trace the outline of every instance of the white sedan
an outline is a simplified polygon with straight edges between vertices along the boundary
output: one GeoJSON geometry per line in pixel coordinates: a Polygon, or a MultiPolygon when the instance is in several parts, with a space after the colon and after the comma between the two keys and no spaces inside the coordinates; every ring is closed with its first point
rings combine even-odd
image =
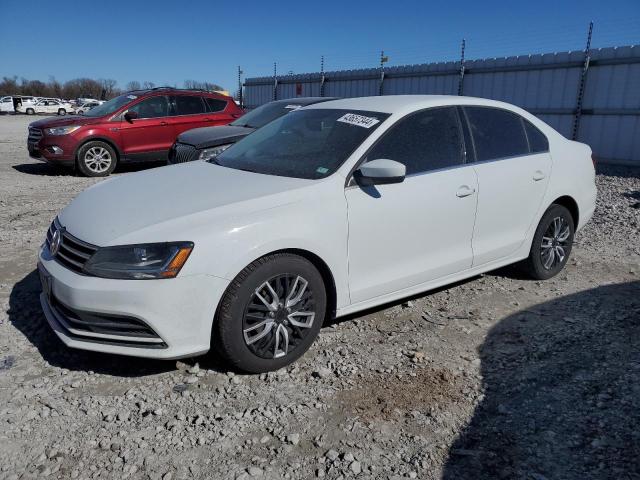
{"type": "Polygon", "coordinates": [[[70,103],[66,103],[56,99],[42,99],[32,104],[27,104],[17,107],[17,112],[25,113],[29,115],[38,114],[51,114],[66,115],[66,114],[74,111],[73,107],[70,103]]]}
{"type": "Polygon", "coordinates": [[[589,146],[568,140],[545,123],[516,106],[484,99],[444,96],[387,96],[330,101],[308,106],[277,119],[238,142],[216,158],[129,174],[92,186],[77,197],[54,220],[38,257],[43,289],[41,301],[48,322],[69,347],[143,357],[174,358],[200,354],[215,348],[236,368],[253,373],[277,369],[297,359],[311,346],[325,320],[374,307],[518,262],[534,279],[548,279],[562,270],[569,257],[575,232],[586,224],[594,211],[596,195],[594,167],[589,146]]]}
{"type": "Polygon", "coordinates": [[[80,114],[80,115],[86,112],[99,105],[100,105],[100,102],[96,101],[89,101],[91,102],[86,102],[77,106],[76,106],[74,110],[76,114],[80,114]]]}

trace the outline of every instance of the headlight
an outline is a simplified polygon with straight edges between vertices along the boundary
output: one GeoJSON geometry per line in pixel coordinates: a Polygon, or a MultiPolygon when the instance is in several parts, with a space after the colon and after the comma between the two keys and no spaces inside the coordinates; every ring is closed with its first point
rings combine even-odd
{"type": "Polygon", "coordinates": [[[200,154],[198,158],[200,160],[208,160],[215,157],[219,155],[233,144],[227,144],[209,148],[203,149],[200,154]]]}
{"type": "Polygon", "coordinates": [[[81,127],[79,126],[63,126],[65,127],[60,127],[46,128],[45,131],[48,135],[53,136],[64,135],[69,134],[75,131],[81,127]]]}
{"type": "Polygon", "coordinates": [[[193,248],[193,242],[173,242],[171,243],[158,243],[99,248],[97,252],[86,262],[84,269],[88,273],[99,277],[117,279],[149,279],[172,278],[177,275],[187,260],[193,248]]]}

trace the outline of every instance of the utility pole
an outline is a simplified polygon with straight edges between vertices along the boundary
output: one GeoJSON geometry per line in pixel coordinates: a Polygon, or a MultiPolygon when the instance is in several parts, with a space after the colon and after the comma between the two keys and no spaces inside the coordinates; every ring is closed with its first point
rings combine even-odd
{"type": "Polygon", "coordinates": [[[584,61],[580,79],[577,98],[572,136],[572,140],[577,140],[579,132],[583,101],[588,69],[590,61],[590,47],[592,38],[593,26],[593,21],[591,21],[589,25],[584,61]]]}
{"type": "Polygon", "coordinates": [[[273,94],[273,100],[277,100],[277,88],[278,84],[277,75],[277,64],[278,63],[274,62],[274,66],[273,75],[274,79],[273,94]]]}
{"type": "Polygon", "coordinates": [[[240,66],[238,66],[238,99],[240,106],[240,108],[243,108],[243,88],[242,83],[241,76],[243,73],[240,66]]]}
{"type": "Polygon", "coordinates": [[[320,75],[320,96],[324,98],[324,86],[325,82],[324,67],[324,55],[321,56],[320,75]]]}
{"type": "Polygon", "coordinates": [[[458,94],[459,96],[463,95],[463,90],[464,92],[463,86],[465,70],[465,51],[466,43],[465,39],[462,39],[461,49],[461,53],[460,70],[459,77],[458,94]]]}
{"type": "Polygon", "coordinates": [[[380,61],[380,76],[379,91],[379,95],[382,96],[383,94],[383,88],[385,75],[384,68],[384,63],[388,62],[389,58],[389,57],[384,55],[384,50],[381,50],[380,61]]]}

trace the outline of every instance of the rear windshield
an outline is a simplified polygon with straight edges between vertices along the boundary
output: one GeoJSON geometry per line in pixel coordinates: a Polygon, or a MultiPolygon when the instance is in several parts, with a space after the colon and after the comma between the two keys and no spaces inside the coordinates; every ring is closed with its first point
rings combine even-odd
{"type": "Polygon", "coordinates": [[[230,147],[210,162],[231,168],[271,175],[308,179],[318,179],[326,177],[335,172],[362,142],[388,118],[389,114],[367,111],[328,109],[305,109],[292,112],[273,121],[230,147]]]}
{"type": "Polygon", "coordinates": [[[136,95],[129,94],[125,94],[114,98],[83,113],[83,115],[89,117],[100,117],[113,114],[126,104],[138,98],[136,95]]]}

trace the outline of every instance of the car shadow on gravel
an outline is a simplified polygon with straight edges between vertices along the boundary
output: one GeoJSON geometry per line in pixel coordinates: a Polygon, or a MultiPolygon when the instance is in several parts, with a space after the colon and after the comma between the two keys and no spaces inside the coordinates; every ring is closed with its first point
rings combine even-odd
{"type": "MultiPolygon", "coordinates": [[[[13,169],[21,173],[40,176],[76,176],[77,173],[73,167],[61,167],[49,164],[45,162],[39,162],[37,163],[27,163],[15,165],[12,166],[13,169]]],[[[135,172],[143,170],[165,166],[167,163],[158,161],[159,162],[151,162],[127,163],[122,165],[118,165],[115,170],[114,174],[135,172]]]]}
{"type": "Polygon", "coordinates": [[[37,348],[40,354],[47,363],[55,367],[76,371],[91,371],[103,374],[124,377],[137,377],[162,373],[176,369],[176,362],[128,357],[72,349],[63,344],[49,326],[42,312],[39,299],[41,288],[39,279],[36,269],[14,285],[10,294],[8,315],[10,323],[26,337],[29,342],[37,348]]]}
{"type": "Polygon", "coordinates": [[[640,281],[599,287],[551,301],[505,318],[490,331],[479,351],[485,396],[477,407],[471,420],[450,448],[443,478],[449,480],[485,478],[530,479],[602,479],[640,478],[640,334],[640,281]]]}

